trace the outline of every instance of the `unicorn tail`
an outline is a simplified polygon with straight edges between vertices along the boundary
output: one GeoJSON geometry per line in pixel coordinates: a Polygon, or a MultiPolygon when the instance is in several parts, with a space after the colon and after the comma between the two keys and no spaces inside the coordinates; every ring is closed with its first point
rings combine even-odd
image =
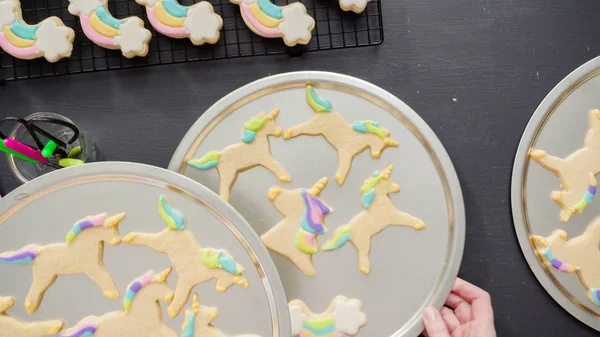
{"type": "Polygon", "coordinates": [[[0,263],[10,265],[22,265],[32,263],[39,254],[39,249],[37,246],[29,245],[17,251],[7,252],[0,254],[0,263]]]}
{"type": "Polygon", "coordinates": [[[319,97],[316,93],[313,87],[307,84],[306,90],[306,94],[307,102],[316,113],[320,113],[331,112],[332,108],[331,103],[327,100],[319,97]]]}
{"type": "Polygon", "coordinates": [[[79,323],[74,327],[68,330],[71,332],[67,332],[59,333],[56,337],[93,337],[98,327],[97,322],[83,321],[79,323]]]}
{"type": "Polygon", "coordinates": [[[598,306],[600,306],[600,289],[593,288],[589,290],[588,295],[589,299],[595,304],[598,306]]]}
{"type": "Polygon", "coordinates": [[[334,238],[327,242],[322,246],[322,250],[327,251],[332,251],[340,248],[346,243],[352,239],[352,229],[348,226],[342,226],[337,228],[335,233],[334,238]]]}
{"type": "Polygon", "coordinates": [[[189,161],[188,160],[188,165],[201,170],[207,170],[214,167],[218,165],[218,162],[221,156],[221,153],[217,151],[211,151],[199,159],[193,159],[189,161]]]}

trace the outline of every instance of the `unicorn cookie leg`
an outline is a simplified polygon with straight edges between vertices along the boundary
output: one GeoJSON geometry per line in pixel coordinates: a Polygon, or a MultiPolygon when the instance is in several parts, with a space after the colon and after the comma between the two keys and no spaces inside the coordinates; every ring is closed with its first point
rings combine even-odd
{"type": "Polygon", "coordinates": [[[57,334],[63,326],[63,320],[55,320],[31,322],[32,323],[23,322],[7,314],[6,311],[13,307],[15,302],[14,297],[4,297],[0,296],[0,336],[4,336],[8,337],[12,336],[25,337],[39,337],[57,334]]]}
{"type": "Polygon", "coordinates": [[[346,242],[351,242],[357,250],[359,261],[359,269],[365,274],[369,274],[371,270],[371,264],[369,257],[372,241],[372,237],[378,234],[390,226],[409,226],[416,230],[421,230],[426,227],[425,223],[420,219],[409,214],[401,212],[396,208],[388,194],[391,193],[399,193],[400,189],[399,185],[392,181],[390,175],[393,167],[390,163],[381,173],[377,171],[369,178],[364,183],[361,188],[363,195],[362,201],[364,209],[351,219],[348,225],[337,228],[333,238],[324,244],[322,248],[325,251],[332,251],[341,248],[346,242]]]}
{"type": "Polygon", "coordinates": [[[177,0],[136,0],[137,3],[145,7],[148,18],[152,26],[160,33],[166,36],[179,39],[185,38],[189,38],[194,45],[201,45],[205,43],[215,44],[219,40],[223,22],[222,18],[214,12],[213,6],[208,1],[202,1],[190,6],[183,6],[179,4],[177,0]]]}
{"type": "Polygon", "coordinates": [[[263,166],[277,175],[280,181],[285,182],[291,181],[290,174],[285,170],[281,164],[274,159],[271,153],[268,136],[280,137],[282,133],[282,129],[275,121],[280,109],[276,109],[268,115],[262,112],[245,123],[242,130],[242,141],[237,144],[233,144],[226,147],[221,151],[212,151],[200,158],[190,160],[187,164],[191,167],[201,170],[207,170],[214,167],[217,167],[220,179],[220,185],[219,194],[225,201],[230,201],[230,191],[239,173],[253,168],[259,166],[263,166]]]}
{"type": "Polygon", "coordinates": [[[274,4],[269,0],[230,0],[230,2],[239,6],[242,17],[248,28],[258,35],[267,38],[283,38],[285,44],[290,47],[300,44],[305,45],[309,43],[312,36],[312,31],[315,26],[315,22],[313,18],[307,14],[306,7],[298,1],[286,6],[278,6],[274,4]]]}
{"type": "Polygon", "coordinates": [[[0,47],[9,54],[17,58],[27,60],[43,57],[50,62],[56,62],[65,57],[69,57],[72,51],[74,36],[74,31],[70,28],[65,26],[63,22],[57,17],[51,17],[44,20],[36,25],[29,25],[22,20],[21,6],[19,0],[0,0],[0,47]]]}
{"type": "Polygon", "coordinates": [[[103,265],[104,241],[116,246],[121,242],[118,230],[118,225],[125,216],[125,212],[110,217],[105,213],[94,216],[90,216],[77,222],[67,235],[66,243],[58,243],[45,246],[29,245],[15,252],[7,252],[0,254],[0,263],[12,265],[20,265],[31,264],[33,272],[33,281],[25,302],[26,311],[30,314],[37,310],[45,292],[53,284],[57,277],[62,275],[85,274],[101,288],[105,296],[109,298],[119,298],[119,293],[112,279],[103,265]]]}
{"type": "Polygon", "coordinates": [[[167,226],[165,230],[156,234],[130,233],[123,238],[124,242],[133,245],[143,245],[167,255],[173,267],[177,272],[179,277],[176,289],[168,310],[170,318],[177,316],[187,301],[194,286],[215,279],[217,280],[217,291],[224,292],[235,284],[248,288],[248,283],[242,275],[243,267],[235,262],[232,256],[224,250],[201,247],[194,235],[187,227],[184,215],[178,210],[172,207],[166,196],[160,195],[158,205],[159,213],[167,226]]]}
{"type": "Polygon", "coordinates": [[[347,336],[355,336],[363,326],[367,324],[367,318],[362,308],[362,302],[356,299],[349,299],[344,296],[336,296],[332,301],[327,311],[319,314],[313,313],[305,303],[299,300],[294,300],[289,303],[289,307],[292,329],[292,337],[315,336],[324,336],[331,337],[338,336],[342,337],[347,336]]]}
{"type": "Polygon", "coordinates": [[[125,58],[132,58],[138,56],[143,57],[147,55],[148,51],[148,44],[152,36],[149,30],[145,29],[143,21],[140,18],[133,16],[123,19],[116,19],[108,10],[108,0],[69,0],[70,4],[68,10],[72,15],[79,16],[82,29],[86,36],[97,45],[107,49],[120,50],[125,58]]]}
{"type": "Polygon", "coordinates": [[[267,197],[285,218],[260,237],[269,249],[288,258],[300,270],[306,275],[311,277],[316,275],[316,271],[312,261],[312,255],[318,252],[317,236],[325,233],[324,217],[333,212],[318,196],[328,183],[326,176],[320,180],[309,190],[303,189],[288,190],[277,186],[270,189],[267,197]]]}
{"type": "Polygon", "coordinates": [[[352,11],[357,14],[359,14],[363,12],[366,8],[369,2],[373,1],[371,0],[339,0],[340,6],[344,11],[352,11]]]}

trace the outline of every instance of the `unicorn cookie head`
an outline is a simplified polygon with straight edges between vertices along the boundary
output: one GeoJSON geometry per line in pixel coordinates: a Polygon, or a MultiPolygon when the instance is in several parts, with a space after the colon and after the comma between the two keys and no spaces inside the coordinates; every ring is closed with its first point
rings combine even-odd
{"type": "Polygon", "coordinates": [[[198,294],[194,292],[192,300],[192,308],[186,310],[185,313],[184,322],[182,326],[182,337],[194,337],[198,336],[209,337],[220,337],[225,335],[216,335],[211,333],[211,330],[217,330],[211,324],[213,320],[217,318],[219,314],[219,310],[215,307],[209,307],[200,304],[198,294]]]}
{"type": "Polygon", "coordinates": [[[120,233],[119,235],[118,225],[125,216],[125,213],[120,213],[110,217],[109,218],[107,213],[103,213],[95,216],[89,216],[77,222],[72,228],[66,236],[66,240],[68,244],[72,244],[83,231],[88,230],[84,233],[94,233],[98,238],[115,246],[121,243],[120,233]]]}
{"type": "MultiPolygon", "coordinates": [[[[221,269],[226,271],[233,275],[237,276],[241,276],[243,272],[244,268],[234,260],[232,256],[226,251],[212,248],[202,248],[202,261],[208,268],[213,269],[221,269]]],[[[247,287],[247,282],[244,281],[244,282],[247,287]]]]}
{"type": "Polygon", "coordinates": [[[376,195],[386,195],[390,193],[400,193],[400,186],[392,180],[390,178],[391,172],[393,168],[393,164],[389,164],[382,172],[375,171],[371,177],[367,178],[363,184],[360,189],[363,196],[363,206],[365,209],[369,209],[376,195]]]}
{"type": "Polygon", "coordinates": [[[163,301],[170,304],[174,297],[174,292],[169,287],[167,283],[167,279],[173,268],[168,268],[157,274],[153,271],[149,271],[133,281],[128,285],[123,302],[123,309],[125,313],[130,313],[135,299],[143,297],[145,301],[143,304],[153,303],[163,301]],[[138,296],[143,292],[151,295],[138,296]]]}
{"type": "Polygon", "coordinates": [[[309,189],[296,189],[290,190],[279,186],[275,186],[269,189],[268,194],[268,198],[279,211],[283,214],[289,214],[297,212],[299,208],[303,212],[311,205],[316,205],[321,215],[324,216],[330,214],[333,210],[318,198],[323,189],[328,185],[328,178],[323,177],[312,187],[309,189]]]}
{"type": "Polygon", "coordinates": [[[275,110],[268,114],[261,112],[256,116],[251,118],[243,125],[241,138],[243,142],[247,144],[251,144],[257,138],[257,134],[267,136],[271,136],[280,137],[282,133],[282,128],[275,122],[275,118],[279,115],[279,109],[275,109],[275,110]]]}
{"type": "Polygon", "coordinates": [[[56,62],[62,58],[70,56],[72,51],[74,36],[74,31],[70,28],[65,26],[63,22],[57,17],[50,17],[35,25],[29,25],[23,21],[21,6],[19,0],[0,0],[0,47],[9,54],[20,59],[30,60],[44,56],[48,62],[56,62]]]}

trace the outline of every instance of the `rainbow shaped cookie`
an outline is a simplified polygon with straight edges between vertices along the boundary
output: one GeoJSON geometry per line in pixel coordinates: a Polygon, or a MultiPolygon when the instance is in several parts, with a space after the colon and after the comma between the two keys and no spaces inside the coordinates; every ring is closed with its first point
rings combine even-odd
{"type": "Polygon", "coordinates": [[[69,0],[70,4],[68,8],[69,12],[75,16],[79,16],[82,29],[86,36],[97,45],[107,49],[120,50],[125,57],[130,58],[138,56],[142,57],[147,55],[148,51],[148,44],[152,36],[149,30],[145,29],[143,21],[137,17],[130,17],[123,19],[117,19],[109,12],[107,4],[109,0],[69,0]]]}
{"type": "Polygon", "coordinates": [[[301,2],[296,2],[286,6],[278,6],[274,4],[269,0],[230,0],[230,2],[239,6],[242,17],[247,26],[256,34],[266,38],[283,38],[285,44],[291,47],[300,44],[308,44],[312,36],[312,31],[315,26],[315,22],[313,18],[307,14],[306,8],[301,2]]]}
{"type": "Polygon", "coordinates": [[[30,60],[43,57],[50,62],[56,62],[65,57],[69,57],[72,51],[74,36],[74,31],[70,28],[65,26],[63,22],[57,17],[51,17],[46,19],[35,25],[29,25],[23,21],[21,7],[19,0],[0,0],[0,46],[4,51],[13,56],[20,59],[30,60]]]}
{"type": "Polygon", "coordinates": [[[160,33],[166,36],[180,39],[185,38],[189,38],[194,45],[201,45],[205,43],[215,44],[219,40],[223,22],[222,18],[217,14],[215,14],[213,6],[208,1],[202,1],[191,6],[182,6],[175,0],[135,0],[139,4],[145,6],[148,18],[152,26],[160,33]]]}

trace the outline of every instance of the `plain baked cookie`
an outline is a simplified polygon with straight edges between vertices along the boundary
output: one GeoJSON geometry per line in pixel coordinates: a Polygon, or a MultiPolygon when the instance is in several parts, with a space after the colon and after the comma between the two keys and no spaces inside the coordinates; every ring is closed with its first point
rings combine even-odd
{"type": "Polygon", "coordinates": [[[362,309],[362,302],[356,299],[349,299],[344,296],[337,296],[331,303],[327,311],[320,314],[314,314],[305,303],[299,300],[294,300],[289,303],[289,308],[292,324],[292,337],[306,337],[336,337],[353,336],[357,335],[361,327],[367,324],[367,318],[362,309]]]}
{"type": "Polygon", "coordinates": [[[194,45],[201,45],[205,43],[215,44],[219,40],[223,22],[222,17],[215,13],[213,7],[208,1],[202,1],[189,6],[181,6],[177,0],[135,0],[139,4],[145,6],[147,16],[152,26],[161,34],[174,38],[189,38],[194,45]]]}
{"type": "Polygon", "coordinates": [[[358,252],[360,270],[365,274],[369,274],[371,269],[371,264],[369,258],[372,237],[379,233],[389,226],[409,226],[417,230],[421,230],[426,227],[425,223],[420,219],[406,213],[400,212],[395,206],[388,193],[400,193],[400,188],[398,184],[391,180],[390,176],[393,167],[390,163],[381,173],[377,171],[365,181],[360,190],[363,195],[362,200],[363,210],[350,220],[348,225],[338,227],[335,232],[334,238],[323,245],[322,250],[327,251],[331,251],[342,247],[346,242],[350,242],[354,245],[358,252]]]}
{"type": "Polygon", "coordinates": [[[63,325],[63,320],[53,320],[33,322],[23,322],[7,314],[6,311],[14,306],[15,302],[14,297],[4,297],[0,296],[0,336],[5,337],[39,337],[51,335],[54,335],[59,332],[63,325]]]}
{"type": "Polygon", "coordinates": [[[317,236],[325,233],[327,229],[324,225],[324,217],[334,211],[329,207],[318,197],[327,184],[328,180],[325,176],[317,182],[310,190],[300,189],[289,190],[276,186],[271,188],[268,193],[268,198],[285,218],[278,223],[266,233],[261,236],[262,241],[269,249],[286,257],[291,261],[306,275],[311,277],[316,275],[316,271],[312,261],[312,255],[319,251],[317,236]]]}
{"type": "Polygon", "coordinates": [[[261,336],[247,334],[234,336],[225,334],[224,332],[212,325],[212,321],[219,315],[219,311],[217,308],[204,306],[199,303],[198,294],[194,292],[192,303],[192,308],[185,311],[185,316],[182,328],[182,337],[257,337],[261,336]]]}
{"type": "Polygon", "coordinates": [[[230,0],[230,2],[239,6],[242,17],[248,28],[258,35],[267,38],[283,38],[285,44],[290,47],[300,44],[306,45],[310,42],[315,24],[314,19],[307,14],[306,6],[299,2],[295,2],[286,6],[278,6],[274,4],[269,0],[230,0]]]}
{"type": "Polygon", "coordinates": [[[82,29],[85,34],[93,43],[104,48],[116,50],[120,49],[123,55],[127,58],[132,58],[138,56],[143,57],[147,55],[148,51],[148,44],[152,36],[151,32],[144,28],[144,23],[140,18],[133,16],[122,19],[118,19],[112,16],[108,9],[108,0],[69,0],[70,4],[67,8],[72,15],[79,16],[82,29]]]}
{"type": "Polygon", "coordinates": [[[195,159],[189,160],[187,164],[192,167],[201,170],[207,170],[216,166],[220,177],[220,185],[219,194],[226,201],[230,202],[230,190],[239,173],[250,169],[259,166],[263,167],[277,175],[280,181],[285,182],[291,181],[290,175],[280,163],[272,157],[268,136],[280,137],[282,133],[282,128],[274,121],[279,113],[279,108],[268,114],[262,112],[245,123],[242,129],[241,142],[237,144],[233,144],[226,147],[220,151],[211,151],[199,159],[195,159]]]}
{"type": "Polygon", "coordinates": [[[115,299],[119,297],[119,292],[112,278],[104,266],[103,262],[104,242],[108,242],[112,245],[118,245],[121,241],[118,229],[118,225],[125,216],[125,212],[109,217],[107,212],[99,215],[86,217],[75,224],[67,235],[65,243],[59,243],[43,246],[29,245],[17,251],[0,253],[0,263],[11,265],[20,265],[31,264],[33,271],[33,281],[25,302],[26,311],[30,314],[36,311],[40,304],[44,293],[54,282],[58,276],[63,275],[84,274],[101,288],[105,297],[115,299]]]}
{"type": "Polygon", "coordinates": [[[362,13],[366,8],[369,2],[373,1],[371,0],[339,0],[340,6],[344,11],[352,11],[358,14],[362,13]]]}
{"type": "Polygon", "coordinates": [[[564,159],[550,155],[542,150],[534,150],[530,151],[529,156],[541,166],[555,174],[560,183],[562,191],[552,191],[551,198],[560,206],[560,211],[559,218],[561,222],[567,222],[572,214],[580,214],[592,200],[596,193],[596,181],[593,177],[600,172],[600,110],[595,109],[590,111],[588,115],[589,123],[589,128],[585,136],[583,148],[577,150],[564,159]]]}
{"type": "Polygon", "coordinates": [[[160,301],[169,302],[173,299],[173,293],[166,282],[171,271],[170,267],[159,274],[149,271],[129,284],[126,291],[123,310],[111,312],[100,316],[89,316],[83,319],[74,327],[61,332],[57,337],[174,337],[178,337],[176,332],[162,321],[162,311],[160,301]]]}
{"type": "Polygon", "coordinates": [[[45,57],[48,62],[56,62],[62,58],[71,56],[73,46],[74,32],[71,28],[65,26],[63,22],[57,17],[50,17],[35,25],[29,25],[23,21],[21,6],[19,0],[0,0],[0,46],[4,51],[13,56],[20,59],[30,60],[41,57],[45,57]]]}
{"type": "Polygon", "coordinates": [[[290,139],[301,135],[316,136],[321,135],[338,151],[338,167],[335,177],[336,181],[339,185],[343,184],[350,170],[353,159],[355,156],[370,147],[373,158],[379,158],[384,150],[389,147],[398,147],[398,143],[389,137],[390,134],[388,130],[380,126],[378,122],[368,120],[364,121],[357,121],[352,124],[348,124],[339,113],[335,112],[331,104],[328,100],[319,98],[311,85],[306,87],[306,95],[307,101],[315,113],[314,117],[310,120],[302,124],[292,127],[285,131],[284,139],[290,139]]]}
{"type": "Polygon", "coordinates": [[[141,245],[146,246],[158,252],[167,254],[169,259],[179,278],[176,286],[174,299],[168,308],[168,314],[172,318],[176,317],[188,300],[194,286],[215,279],[217,280],[216,287],[217,292],[225,292],[236,283],[246,288],[249,284],[242,275],[243,268],[235,262],[231,255],[224,250],[209,248],[202,248],[191,231],[186,228],[185,218],[181,212],[171,206],[166,196],[161,195],[158,202],[159,212],[168,228],[161,232],[155,234],[137,233],[130,233],[124,237],[123,241],[132,245],[141,245]]]}
{"type": "Polygon", "coordinates": [[[586,289],[586,294],[590,301],[600,307],[600,253],[598,243],[598,238],[600,238],[600,216],[592,221],[583,234],[567,241],[567,233],[563,230],[555,230],[550,236],[545,238],[537,235],[530,236],[530,240],[538,256],[542,257],[544,262],[547,267],[552,267],[559,271],[569,273],[576,273],[580,281],[586,289]]]}

